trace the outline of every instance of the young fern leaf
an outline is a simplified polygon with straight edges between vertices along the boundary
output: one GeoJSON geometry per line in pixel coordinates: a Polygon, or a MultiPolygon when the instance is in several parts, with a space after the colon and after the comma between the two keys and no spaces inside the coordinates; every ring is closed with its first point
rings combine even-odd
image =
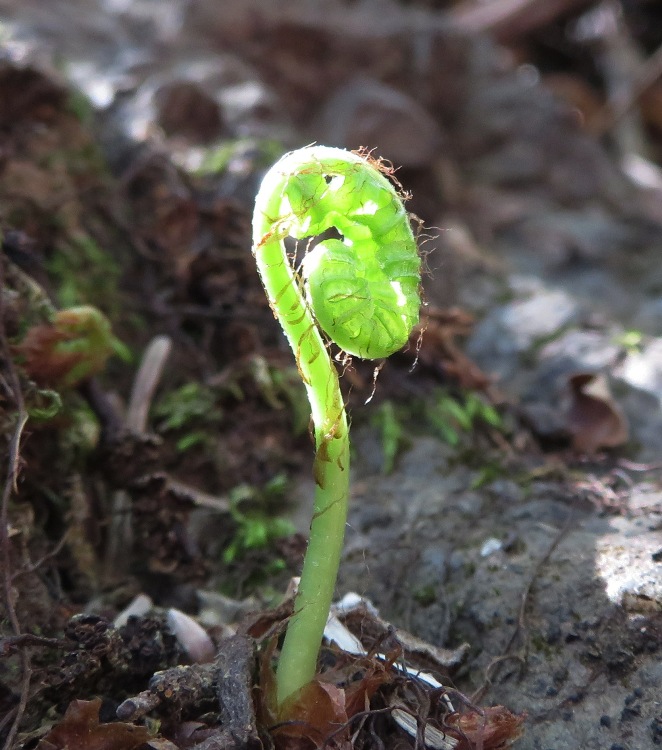
{"type": "Polygon", "coordinates": [[[420,261],[407,213],[397,192],[387,178],[365,157],[336,148],[309,147],[285,155],[265,176],[257,196],[253,220],[253,252],[272,310],[280,322],[293,351],[311,404],[317,452],[314,467],[316,493],[310,536],[294,613],[289,623],[277,671],[277,702],[284,714],[283,704],[315,676],[318,653],[334,590],[344,536],[349,486],[349,445],[347,421],[337,375],[318,327],[346,353],[368,359],[384,358],[404,346],[419,315],[420,261]],[[304,257],[300,279],[289,262],[283,242],[287,236],[300,239],[316,237],[333,229],[340,239],[323,239],[304,257]]]}

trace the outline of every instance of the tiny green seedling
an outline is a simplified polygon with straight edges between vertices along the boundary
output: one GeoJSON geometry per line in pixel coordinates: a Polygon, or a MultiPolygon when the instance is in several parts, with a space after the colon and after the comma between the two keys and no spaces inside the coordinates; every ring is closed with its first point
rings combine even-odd
{"type": "Polygon", "coordinates": [[[269,302],[289,341],[311,405],[316,448],[314,467],[316,491],[309,541],[293,615],[288,624],[276,676],[276,700],[281,710],[286,700],[294,696],[316,676],[318,654],[334,590],[344,536],[349,490],[349,440],[346,414],[335,367],[331,361],[323,334],[348,354],[370,359],[385,358],[405,345],[419,316],[420,260],[407,213],[397,191],[380,169],[378,163],[357,154],[329,147],[308,147],[285,155],[265,176],[257,196],[253,220],[253,251],[269,302]],[[293,268],[283,243],[285,238],[312,239],[300,269],[293,268]]]}
{"type": "Polygon", "coordinates": [[[266,549],[277,539],[293,534],[295,529],[292,523],[283,518],[275,517],[268,511],[268,507],[275,500],[281,500],[287,489],[287,480],[283,474],[277,474],[261,491],[249,485],[240,485],[231,490],[229,498],[230,502],[229,513],[236,526],[235,535],[222,554],[224,562],[233,563],[252,550],[266,549]],[[252,503],[257,506],[251,509],[241,507],[252,503]]]}
{"type": "Polygon", "coordinates": [[[211,388],[196,382],[190,382],[165,394],[154,407],[153,413],[159,420],[158,429],[163,432],[180,432],[175,444],[176,449],[182,453],[196,446],[208,444],[212,428],[218,426],[222,420],[223,414],[217,403],[217,396],[211,388]]]}
{"type": "Polygon", "coordinates": [[[403,429],[392,401],[388,400],[380,405],[375,415],[373,423],[377,425],[381,434],[381,444],[383,457],[382,464],[382,473],[385,475],[391,474],[395,466],[396,458],[405,441],[403,437],[403,429]]]}
{"type": "Polygon", "coordinates": [[[461,433],[469,433],[474,429],[477,423],[483,422],[498,430],[503,430],[503,419],[497,410],[475,393],[469,392],[457,398],[446,392],[442,391],[437,393],[435,397],[430,404],[426,404],[426,415],[429,422],[446,442],[452,446],[457,446],[460,442],[461,433]]]}

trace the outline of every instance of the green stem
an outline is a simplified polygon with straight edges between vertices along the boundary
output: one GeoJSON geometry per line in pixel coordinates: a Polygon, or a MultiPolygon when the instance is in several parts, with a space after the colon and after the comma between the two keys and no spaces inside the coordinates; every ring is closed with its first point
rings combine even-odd
{"type": "Polygon", "coordinates": [[[282,170],[263,184],[256,200],[253,229],[254,251],[259,271],[272,308],[280,322],[296,358],[311,406],[316,444],[315,475],[316,486],[313,517],[308,548],[305,558],[294,613],[289,623],[277,670],[277,700],[279,705],[315,677],[319,650],[334,591],[343,543],[349,493],[349,444],[347,420],[337,374],[311,313],[301,295],[299,284],[289,263],[282,240],[281,221],[281,201],[284,187],[290,176],[281,161],[282,170]]]}

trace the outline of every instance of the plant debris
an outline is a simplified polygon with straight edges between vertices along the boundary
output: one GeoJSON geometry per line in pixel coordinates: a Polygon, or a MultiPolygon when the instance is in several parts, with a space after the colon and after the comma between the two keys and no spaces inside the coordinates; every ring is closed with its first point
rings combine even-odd
{"type": "Polygon", "coordinates": [[[594,454],[600,449],[617,447],[625,443],[629,435],[626,417],[618,406],[610,392],[607,380],[604,375],[589,373],[576,373],[568,379],[570,391],[570,403],[567,409],[566,421],[568,430],[571,434],[573,448],[579,452],[594,454]]]}
{"type": "Polygon", "coordinates": [[[75,700],[70,703],[62,720],[58,723],[42,738],[37,746],[37,750],[67,750],[74,747],[89,750],[134,750],[147,742],[150,736],[146,728],[123,722],[102,723],[99,719],[99,712],[103,701],[99,698],[91,701],[75,700]]]}

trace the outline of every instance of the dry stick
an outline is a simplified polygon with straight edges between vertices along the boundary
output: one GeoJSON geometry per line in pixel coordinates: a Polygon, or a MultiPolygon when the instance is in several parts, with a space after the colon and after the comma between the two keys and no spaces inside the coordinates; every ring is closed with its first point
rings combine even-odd
{"type": "Polygon", "coordinates": [[[56,557],[62,550],[69,539],[71,531],[71,526],[64,533],[53,549],[48,552],[29,566],[25,566],[12,575],[12,581],[13,581],[24,575],[35,572],[48,561],[56,557]]]}
{"type": "Polygon", "coordinates": [[[628,113],[637,103],[642,96],[662,77],[662,44],[640,68],[627,94],[615,101],[609,102],[597,113],[591,130],[596,137],[603,135],[614,127],[616,123],[628,113]]]}
{"type": "Polygon", "coordinates": [[[459,4],[449,12],[450,19],[461,29],[470,33],[489,32],[500,42],[505,43],[512,42],[529,33],[545,26],[557,19],[580,10],[589,5],[591,0],[502,0],[498,2],[480,3],[472,1],[459,4]]]}
{"type": "Polygon", "coordinates": [[[632,462],[627,459],[622,458],[617,461],[618,465],[624,469],[635,472],[648,472],[657,471],[662,469],[662,463],[648,463],[648,464],[632,462]]]}
{"type": "Polygon", "coordinates": [[[569,530],[571,522],[574,518],[574,513],[571,509],[563,526],[559,531],[547,550],[537,563],[521,595],[520,605],[517,624],[501,656],[494,658],[487,667],[485,681],[474,693],[471,697],[472,702],[477,703],[481,701],[485,693],[492,683],[491,674],[494,667],[506,660],[511,659],[523,661],[522,657],[516,654],[509,654],[518,635],[526,626],[525,622],[526,608],[532,587],[540,572],[569,530]]]}
{"type": "MultiPolygon", "coordinates": [[[[2,501],[0,513],[0,545],[2,549],[4,594],[8,618],[15,636],[22,635],[19,621],[14,607],[12,587],[12,576],[10,570],[11,559],[9,533],[9,503],[12,492],[16,492],[17,488],[16,484],[19,468],[21,437],[28,418],[17,374],[11,357],[4,327],[4,297],[0,292],[0,354],[7,364],[8,380],[7,384],[17,409],[16,426],[10,442],[7,475],[2,494],[2,501]]],[[[10,750],[17,733],[22,717],[27,705],[31,673],[30,660],[27,650],[22,650],[19,656],[22,672],[19,702],[13,714],[13,719],[4,746],[4,750],[10,750]]],[[[0,291],[4,288],[5,275],[4,270],[4,260],[0,256],[0,291]]]]}
{"type": "MultiPolygon", "coordinates": [[[[159,382],[172,347],[172,341],[167,335],[153,337],[146,350],[134,381],[126,418],[126,426],[129,430],[142,434],[146,430],[148,414],[152,399],[159,382]]],[[[104,566],[107,579],[125,572],[130,558],[128,552],[132,547],[133,543],[131,521],[131,505],[128,493],[124,490],[117,490],[112,496],[111,527],[108,539],[108,546],[104,566]]]]}
{"type": "Polygon", "coordinates": [[[172,348],[172,340],[167,335],[158,335],[151,340],[146,350],[134,382],[126,417],[127,427],[131,430],[142,433],[146,430],[148,414],[155,390],[159,383],[166,363],[172,348]]]}
{"type": "Polygon", "coordinates": [[[195,506],[212,510],[221,513],[228,513],[231,505],[229,497],[224,495],[212,495],[188,484],[168,476],[168,487],[175,492],[186,496],[195,506]]]}

